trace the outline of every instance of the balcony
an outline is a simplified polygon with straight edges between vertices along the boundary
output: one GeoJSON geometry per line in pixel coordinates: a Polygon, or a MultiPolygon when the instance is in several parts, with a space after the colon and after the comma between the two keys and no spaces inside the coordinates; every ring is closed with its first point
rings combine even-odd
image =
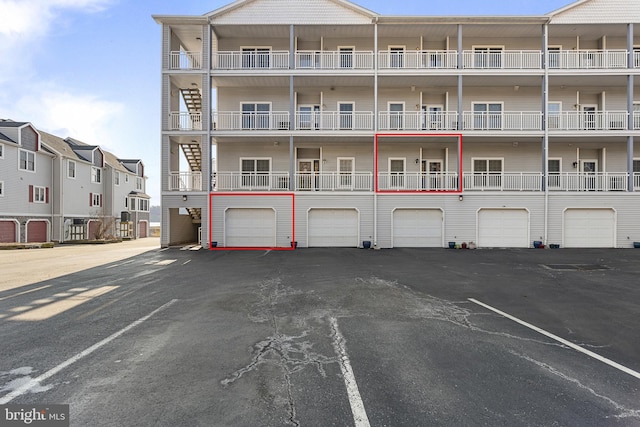
{"type": "Polygon", "coordinates": [[[202,191],[202,176],[201,172],[170,172],[168,178],[168,187],[169,191],[182,191],[187,192],[198,191],[202,191]]]}
{"type": "Polygon", "coordinates": [[[179,51],[171,51],[170,54],[169,68],[172,70],[198,70],[202,68],[202,56],[201,52],[179,51]]]}
{"type": "MultiPolygon", "coordinates": [[[[557,130],[574,131],[589,130],[587,131],[604,130],[623,130],[627,129],[628,112],[624,111],[569,111],[571,112],[550,113],[547,118],[547,126],[550,131],[557,130]]],[[[635,120],[639,117],[634,113],[634,128],[638,129],[640,126],[640,120],[635,120]],[[635,127],[636,123],[639,127],[635,127]]]]}
{"type": "Polygon", "coordinates": [[[640,191],[640,173],[638,172],[634,172],[633,175],[633,181],[634,191],[640,191]]]}
{"type": "Polygon", "coordinates": [[[463,130],[470,130],[495,131],[538,131],[542,130],[542,112],[481,112],[467,111],[463,113],[463,130]]]}
{"type": "Polygon", "coordinates": [[[213,185],[214,191],[289,191],[289,172],[217,172],[214,174],[213,185]]]}
{"type": "Polygon", "coordinates": [[[523,70],[537,70],[542,69],[542,52],[538,50],[523,50],[517,51],[502,50],[498,51],[463,51],[463,68],[468,69],[489,69],[494,70],[498,69],[523,70]]]}
{"type": "Polygon", "coordinates": [[[320,112],[297,112],[296,117],[295,130],[302,130],[333,131],[339,130],[350,131],[369,131],[373,130],[373,112],[367,111],[344,112],[332,111],[324,111],[320,112]]]}
{"type": "Polygon", "coordinates": [[[217,112],[213,114],[213,126],[215,130],[234,131],[265,131],[290,130],[289,112],[284,111],[268,112],[253,112],[249,113],[240,111],[234,112],[217,112]]]}
{"type": "Polygon", "coordinates": [[[437,131],[457,130],[458,114],[454,112],[399,112],[383,111],[378,114],[379,126],[380,131],[408,130],[415,131],[424,131],[426,130],[437,131]]]}
{"type": "MultiPolygon", "coordinates": [[[[606,191],[628,191],[628,173],[622,172],[596,172],[590,173],[576,172],[574,173],[551,173],[548,177],[548,189],[551,191],[597,191],[601,192],[606,191]]],[[[634,184],[637,182],[634,173],[634,184]]]]}
{"type": "Polygon", "coordinates": [[[535,172],[517,172],[513,173],[501,172],[478,172],[474,173],[463,173],[463,187],[465,191],[542,191],[543,174],[535,172]]]}
{"type": "Polygon", "coordinates": [[[201,112],[170,112],[169,124],[170,130],[185,131],[189,131],[202,130],[202,116],[201,112]]]}
{"type": "Polygon", "coordinates": [[[295,174],[295,191],[302,191],[372,191],[372,180],[373,174],[370,172],[341,172],[305,173],[299,172],[295,174]]]}
{"type": "Polygon", "coordinates": [[[380,70],[391,69],[415,70],[418,69],[422,70],[427,69],[455,69],[458,65],[458,58],[457,51],[430,51],[379,51],[378,64],[380,70]]]}
{"type": "Polygon", "coordinates": [[[212,68],[215,70],[285,70],[289,69],[289,51],[249,51],[219,51],[217,52],[212,52],[212,68]]]}
{"type": "Polygon", "coordinates": [[[419,172],[413,173],[391,172],[382,172],[378,174],[378,189],[382,191],[456,191],[459,189],[458,174],[450,172],[425,173],[419,172]]]}
{"type": "MultiPolygon", "coordinates": [[[[628,51],[624,50],[577,50],[573,51],[550,51],[548,55],[548,69],[622,69],[627,68],[628,58],[628,51]]],[[[636,60],[639,57],[635,56],[636,60]]]]}
{"type": "Polygon", "coordinates": [[[374,55],[372,51],[297,51],[295,54],[295,68],[299,70],[373,70],[374,59],[374,55]]]}

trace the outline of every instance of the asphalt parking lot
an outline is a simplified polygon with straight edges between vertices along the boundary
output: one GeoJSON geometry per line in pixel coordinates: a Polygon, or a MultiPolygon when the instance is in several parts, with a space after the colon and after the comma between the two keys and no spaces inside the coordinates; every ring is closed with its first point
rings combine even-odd
{"type": "Polygon", "coordinates": [[[575,250],[315,249],[225,252],[174,248],[152,251],[60,277],[0,291],[0,403],[57,403],[71,406],[71,425],[120,426],[288,426],[409,426],[426,425],[640,426],[640,344],[637,327],[640,316],[639,250],[575,250]]]}

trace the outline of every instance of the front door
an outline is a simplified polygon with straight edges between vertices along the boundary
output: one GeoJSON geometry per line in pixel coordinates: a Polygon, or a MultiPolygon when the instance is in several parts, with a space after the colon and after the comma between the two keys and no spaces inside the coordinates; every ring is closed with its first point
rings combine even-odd
{"type": "Polygon", "coordinates": [[[317,190],[319,187],[319,159],[299,159],[298,162],[298,190],[317,190]]]}
{"type": "Polygon", "coordinates": [[[596,116],[597,106],[582,106],[583,120],[583,128],[586,130],[596,130],[596,116]]]}
{"type": "Polygon", "coordinates": [[[442,160],[422,160],[421,170],[422,172],[422,189],[427,190],[442,190],[442,160]]]}
{"type": "Polygon", "coordinates": [[[354,158],[338,158],[339,183],[338,181],[339,188],[346,189],[351,189],[353,186],[354,162],[354,158]]]}
{"type": "Polygon", "coordinates": [[[403,123],[404,107],[404,103],[389,103],[389,130],[401,130],[404,128],[403,123]]]}
{"type": "Polygon", "coordinates": [[[597,171],[597,160],[581,160],[581,171],[583,175],[584,185],[584,190],[588,191],[592,191],[596,189],[597,183],[597,179],[596,175],[597,171]]]}

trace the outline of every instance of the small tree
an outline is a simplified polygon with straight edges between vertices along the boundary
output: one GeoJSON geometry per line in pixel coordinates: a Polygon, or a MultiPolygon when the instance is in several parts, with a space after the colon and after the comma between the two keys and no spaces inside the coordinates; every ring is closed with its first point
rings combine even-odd
{"type": "Polygon", "coordinates": [[[93,212],[91,216],[91,220],[95,221],[98,225],[96,229],[95,228],[93,232],[93,236],[88,237],[98,240],[108,240],[116,238],[113,233],[115,221],[115,217],[105,215],[104,209],[93,212]]]}

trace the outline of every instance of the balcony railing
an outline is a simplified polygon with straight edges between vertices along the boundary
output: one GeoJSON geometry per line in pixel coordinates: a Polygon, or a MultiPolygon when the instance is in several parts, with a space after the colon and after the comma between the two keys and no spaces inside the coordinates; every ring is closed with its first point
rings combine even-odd
{"type": "Polygon", "coordinates": [[[457,173],[446,172],[426,173],[419,172],[413,173],[391,172],[380,172],[378,175],[378,186],[379,190],[388,191],[453,191],[458,190],[459,186],[457,173]]]}
{"type": "Polygon", "coordinates": [[[550,51],[548,54],[548,69],[616,69],[627,68],[628,60],[628,51],[624,50],[578,50],[574,51],[550,51]]]}
{"type": "Polygon", "coordinates": [[[633,56],[633,66],[636,68],[640,68],[640,51],[634,51],[633,56]]]}
{"type": "Polygon", "coordinates": [[[297,51],[295,55],[295,65],[296,69],[307,70],[348,70],[352,69],[359,70],[373,70],[374,56],[372,51],[355,51],[351,52],[345,51],[297,51]]]}
{"type": "Polygon", "coordinates": [[[352,131],[373,130],[373,112],[364,111],[346,112],[325,111],[321,112],[296,112],[296,130],[339,130],[352,131]]]}
{"type": "Polygon", "coordinates": [[[476,172],[474,173],[463,173],[463,187],[465,191],[542,191],[543,174],[535,172],[476,172]]]}
{"type": "Polygon", "coordinates": [[[169,125],[171,130],[191,131],[194,130],[202,130],[202,116],[200,112],[171,112],[170,115],[170,121],[169,125]]]}
{"type": "Polygon", "coordinates": [[[169,67],[173,70],[196,70],[202,68],[202,56],[201,52],[177,51],[172,51],[170,54],[170,62],[169,67]]]}
{"type": "Polygon", "coordinates": [[[427,50],[423,51],[380,51],[378,57],[379,69],[455,69],[458,65],[458,58],[457,51],[434,51],[427,50]]]}
{"type": "Polygon", "coordinates": [[[289,172],[216,172],[213,181],[214,191],[289,191],[289,172]]]}
{"type": "Polygon", "coordinates": [[[201,172],[170,172],[168,178],[168,183],[169,191],[202,191],[202,176],[201,172]]]}
{"type": "Polygon", "coordinates": [[[290,130],[289,112],[217,112],[213,114],[213,128],[219,130],[262,131],[285,130],[290,130]]]}
{"type": "Polygon", "coordinates": [[[533,131],[542,129],[542,112],[481,112],[465,111],[463,115],[464,130],[488,130],[492,131],[499,130],[510,130],[533,131]]]}
{"type": "Polygon", "coordinates": [[[295,191],[372,191],[372,180],[373,174],[370,172],[322,172],[324,173],[297,172],[295,175],[295,191]]]}
{"type": "MultiPolygon", "coordinates": [[[[616,172],[596,172],[592,173],[580,172],[574,173],[550,173],[548,177],[548,189],[551,191],[627,191],[628,187],[628,173],[616,172]]],[[[634,175],[634,183],[636,177],[634,175]]]]}
{"type": "Polygon", "coordinates": [[[379,128],[384,131],[393,130],[431,130],[436,131],[449,130],[453,130],[457,129],[457,112],[396,112],[384,111],[379,113],[379,128]]]}
{"type": "Polygon", "coordinates": [[[640,191],[640,173],[636,172],[634,172],[633,175],[633,179],[634,191],[640,191]]]}
{"type": "MultiPolygon", "coordinates": [[[[574,111],[568,112],[552,113],[547,116],[547,125],[549,130],[623,130],[627,129],[628,112],[624,111],[600,111],[596,112],[574,111]]],[[[636,117],[634,114],[634,126],[636,117]]],[[[640,121],[636,124],[640,125],[640,121]]]]}
{"type": "Polygon", "coordinates": [[[501,51],[463,51],[463,65],[465,69],[542,69],[542,52],[538,50],[524,50],[516,51],[505,50],[501,51]]]}
{"type": "Polygon", "coordinates": [[[274,69],[276,70],[289,69],[289,51],[268,51],[262,52],[248,51],[219,51],[217,52],[212,52],[212,68],[216,70],[267,70],[274,69]]]}

